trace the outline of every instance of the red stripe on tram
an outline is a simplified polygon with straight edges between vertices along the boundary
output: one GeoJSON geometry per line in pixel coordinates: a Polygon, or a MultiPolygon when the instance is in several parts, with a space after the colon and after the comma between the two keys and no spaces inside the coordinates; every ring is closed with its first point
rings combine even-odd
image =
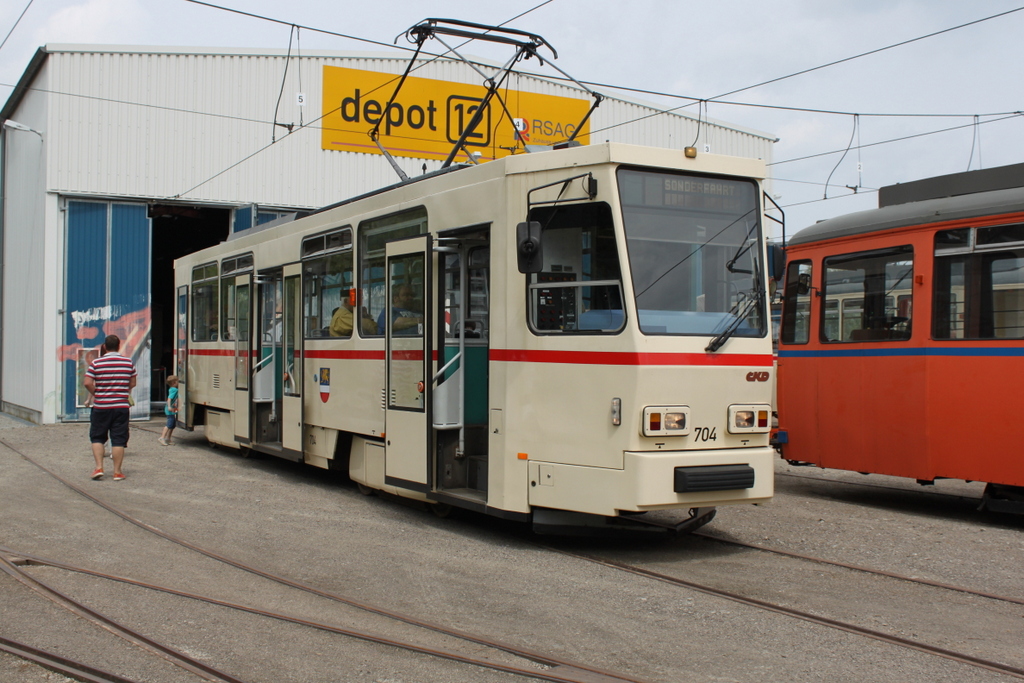
{"type": "MultiPolygon", "coordinates": [[[[721,367],[772,367],[773,355],[767,354],[652,353],[620,352],[559,351],[516,349],[492,349],[488,353],[489,360],[499,362],[629,366],[698,366],[721,367]]],[[[353,349],[321,349],[304,351],[303,357],[310,359],[383,361],[386,357],[384,349],[357,350],[353,349]]],[[[423,350],[392,351],[392,361],[423,361],[423,350]]],[[[199,349],[191,348],[188,354],[198,356],[215,356],[230,357],[235,355],[232,349],[199,349]]],[[[431,358],[436,361],[439,355],[434,351],[431,358]]]]}
{"type": "Polygon", "coordinates": [[[490,349],[489,360],[504,362],[577,364],[592,365],[675,366],[711,366],[772,367],[774,357],[770,354],[732,354],[722,355],[702,353],[652,353],[618,352],[551,351],[516,349],[490,349]]]}
{"type": "Polygon", "coordinates": [[[384,351],[380,349],[374,350],[340,350],[336,349],[322,350],[305,350],[304,357],[312,359],[359,360],[377,360],[382,361],[386,358],[384,351]]]}
{"type": "Polygon", "coordinates": [[[235,353],[234,349],[205,349],[189,348],[188,353],[195,356],[226,356],[233,357],[235,353]]]}

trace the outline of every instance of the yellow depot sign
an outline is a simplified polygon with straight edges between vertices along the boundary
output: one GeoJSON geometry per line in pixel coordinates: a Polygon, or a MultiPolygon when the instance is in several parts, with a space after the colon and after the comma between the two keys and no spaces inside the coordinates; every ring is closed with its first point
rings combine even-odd
{"type": "MultiPolygon", "coordinates": [[[[444,160],[468,125],[486,94],[485,87],[409,76],[387,114],[383,116],[388,101],[394,92],[399,75],[324,65],[323,90],[322,149],[381,154],[367,133],[381,120],[378,132],[381,143],[391,155],[444,160]]],[[[517,146],[514,125],[528,145],[548,145],[569,139],[592,104],[589,100],[502,89],[500,93],[508,108],[507,114],[496,97],[491,99],[476,130],[467,140],[466,146],[473,152],[480,152],[480,160],[488,161],[509,155],[517,146]]],[[[575,138],[585,143],[589,132],[588,121],[575,138]]],[[[462,152],[455,160],[467,160],[462,152]]]]}

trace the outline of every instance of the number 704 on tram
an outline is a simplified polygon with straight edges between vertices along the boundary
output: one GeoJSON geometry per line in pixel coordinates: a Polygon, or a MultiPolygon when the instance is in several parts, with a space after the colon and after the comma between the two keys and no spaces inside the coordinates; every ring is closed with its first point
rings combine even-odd
{"type": "Polygon", "coordinates": [[[773,451],[769,444],[772,391],[772,348],[766,304],[767,264],[762,161],[607,143],[515,156],[473,166],[455,166],[321,209],[301,219],[232,238],[175,261],[178,302],[177,362],[185,428],[203,425],[208,441],[346,472],[363,492],[382,491],[427,502],[441,511],[457,507],[530,523],[540,532],[644,526],[645,512],[678,510],[667,526],[686,531],[709,521],[718,505],[765,502],[773,495],[773,451]]]}

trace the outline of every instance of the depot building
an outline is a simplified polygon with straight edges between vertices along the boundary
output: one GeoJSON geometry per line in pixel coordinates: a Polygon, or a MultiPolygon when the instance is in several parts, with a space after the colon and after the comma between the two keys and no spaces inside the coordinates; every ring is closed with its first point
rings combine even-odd
{"type": "MultiPolygon", "coordinates": [[[[0,198],[0,410],[37,423],[88,420],[83,374],[106,334],[117,334],[140,372],[132,418],[148,419],[151,408],[162,409],[166,376],[173,373],[175,314],[173,259],[230,238],[399,181],[392,162],[410,177],[439,169],[469,122],[485,92],[480,73],[462,62],[425,61],[409,76],[392,108],[386,106],[409,59],[402,54],[304,52],[301,56],[270,50],[151,48],[132,46],[48,45],[38,50],[0,112],[0,198]],[[390,160],[368,133],[374,126],[390,160]]],[[[573,136],[584,145],[592,139],[682,149],[693,144],[704,151],[771,161],[772,136],[679,112],[664,113],[645,103],[608,97],[581,126],[594,100],[588,92],[565,82],[519,74],[511,77],[502,93],[509,111],[493,100],[467,144],[474,159],[462,154],[455,162],[482,162],[545,148],[573,136]]]]}

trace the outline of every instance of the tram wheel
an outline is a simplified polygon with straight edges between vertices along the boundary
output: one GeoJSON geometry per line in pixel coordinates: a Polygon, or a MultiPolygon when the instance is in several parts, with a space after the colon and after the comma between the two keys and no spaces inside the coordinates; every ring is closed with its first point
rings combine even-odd
{"type": "Polygon", "coordinates": [[[372,488],[361,483],[357,483],[357,488],[360,493],[366,496],[371,496],[375,494],[375,490],[372,488]]]}
{"type": "Polygon", "coordinates": [[[452,515],[454,508],[450,505],[446,503],[431,503],[430,508],[434,515],[440,518],[446,518],[452,515]]]}

